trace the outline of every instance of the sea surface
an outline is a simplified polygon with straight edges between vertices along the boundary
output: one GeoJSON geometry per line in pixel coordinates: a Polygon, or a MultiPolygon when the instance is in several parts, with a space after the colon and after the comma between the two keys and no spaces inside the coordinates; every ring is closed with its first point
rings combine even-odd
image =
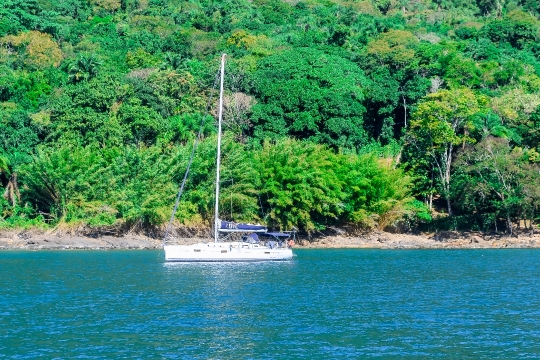
{"type": "Polygon", "coordinates": [[[286,359],[391,358],[506,359],[540,358],[540,250],[296,250],[294,261],[274,263],[201,263],[195,264],[165,263],[160,251],[0,251],[0,358],[31,359],[40,358],[129,359],[286,359]]]}

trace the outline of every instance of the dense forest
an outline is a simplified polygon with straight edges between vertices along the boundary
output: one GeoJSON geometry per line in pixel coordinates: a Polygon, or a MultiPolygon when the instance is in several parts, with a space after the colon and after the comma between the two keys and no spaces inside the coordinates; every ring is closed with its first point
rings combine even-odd
{"type": "Polygon", "coordinates": [[[220,0],[63,0],[0,0],[0,187],[0,228],[39,227],[159,227],[167,222],[201,123],[202,137],[176,218],[177,225],[200,227],[212,224],[216,146],[216,77],[221,53],[228,54],[226,71],[221,218],[236,221],[258,221],[280,230],[295,227],[307,232],[344,228],[356,230],[397,226],[403,230],[431,230],[446,229],[515,232],[517,228],[532,230],[539,217],[540,193],[540,3],[536,0],[220,0]]]}

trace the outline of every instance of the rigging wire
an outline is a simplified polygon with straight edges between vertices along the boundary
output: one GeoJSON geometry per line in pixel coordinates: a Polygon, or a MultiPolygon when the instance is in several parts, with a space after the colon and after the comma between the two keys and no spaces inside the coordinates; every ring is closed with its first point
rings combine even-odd
{"type": "Polygon", "coordinates": [[[172,225],[173,220],[179,204],[179,201],[184,190],[184,188],[194,157],[195,151],[199,142],[201,138],[206,119],[208,115],[211,104],[215,91],[216,86],[219,78],[219,70],[216,75],[210,96],[208,100],[205,112],[202,118],[198,133],[195,139],[194,143],[188,164],[180,187],[178,192],[173,210],[169,221],[167,225],[163,239],[163,243],[165,244],[169,235],[170,229],[172,225]]]}

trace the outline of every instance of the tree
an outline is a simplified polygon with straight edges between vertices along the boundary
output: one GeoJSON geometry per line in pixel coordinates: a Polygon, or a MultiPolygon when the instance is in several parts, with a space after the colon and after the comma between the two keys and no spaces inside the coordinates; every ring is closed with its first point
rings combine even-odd
{"type": "Polygon", "coordinates": [[[175,189],[170,172],[170,154],[165,155],[162,149],[155,147],[132,147],[100,149],[94,146],[65,145],[55,148],[39,148],[32,163],[20,167],[21,190],[23,199],[32,203],[40,211],[47,214],[55,222],[82,224],[93,226],[113,225],[120,221],[132,226],[139,224],[149,226],[164,223],[169,213],[170,205],[173,201],[175,189]]]}
{"type": "Polygon", "coordinates": [[[518,148],[512,149],[507,139],[488,137],[472,147],[469,147],[459,155],[456,164],[456,171],[467,176],[466,181],[462,181],[458,190],[459,198],[464,201],[465,206],[470,205],[476,210],[493,211],[497,217],[501,216],[506,220],[507,230],[510,235],[514,234],[513,220],[523,218],[527,211],[531,214],[531,206],[536,207],[538,203],[538,192],[533,190],[538,186],[531,187],[529,176],[533,172],[538,173],[538,167],[528,163],[523,150],[518,148]]]}
{"type": "MultiPolygon", "coordinates": [[[[514,47],[520,49],[524,48],[526,44],[535,41],[538,31],[537,20],[531,16],[522,16],[518,13],[513,13],[509,14],[510,16],[500,20],[494,20],[486,24],[481,30],[481,34],[490,39],[491,41],[500,43],[505,42],[509,43],[514,47]]],[[[503,0],[494,0],[498,2],[503,0]]]]}
{"type": "Polygon", "coordinates": [[[507,0],[477,0],[478,6],[483,13],[486,14],[495,13],[496,16],[500,18],[505,5],[507,2],[507,0]]]}
{"type": "Polygon", "coordinates": [[[261,197],[268,212],[268,218],[270,224],[286,230],[296,226],[310,233],[316,230],[323,230],[327,225],[335,224],[338,217],[344,210],[341,204],[344,195],[342,191],[343,182],[338,178],[336,171],[338,162],[335,154],[323,146],[308,142],[285,139],[272,144],[266,141],[263,148],[257,155],[257,163],[262,184],[261,197]]]}
{"type": "Polygon", "coordinates": [[[407,216],[413,217],[417,213],[412,206],[414,199],[411,195],[412,178],[399,169],[394,168],[391,159],[379,159],[371,154],[361,156],[353,155],[339,156],[340,166],[336,169],[338,176],[343,182],[343,191],[345,195],[343,201],[345,222],[361,228],[371,228],[378,227],[381,231],[387,226],[391,225],[407,216]]]}
{"type": "Polygon", "coordinates": [[[533,147],[538,146],[538,135],[540,131],[540,95],[536,93],[529,94],[518,88],[510,90],[497,97],[491,98],[490,106],[497,115],[499,115],[504,125],[515,131],[521,138],[521,144],[533,147]]]}
{"type": "Polygon", "coordinates": [[[98,68],[103,64],[95,54],[83,54],[73,61],[69,63],[67,68],[69,76],[69,82],[76,83],[82,81],[87,81],[97,76],[98,72],[98,68]]]}
{"type": "Polygon", "coordinates": [[[119,0],[93,0],[90,2],[105,10],[113,12],[117,11],[121,6],[121,1],[119,0]]]}
{"type": "Polygon", "coordinates": [[[7,43],[20,51],[18,54],[24,64],[32,69],[44,69],[53,66],[58,66],[63,58],[63,54],[58,45],[49,34],[42,33],[38,31],[30,31],[28,32],[23,32],[17,35],[13,35],[7,36],[1,39],[1,43],[7,43]]]}
{"type": "Polygon", "coordinates": [[[179,54],[171,53],[172,52],[168,52],[164,54],[164,60],[161,67],[162,69],[166,69],[179,70],[184,64],[185,59],[179,54]]]}
{"type": "Polygon", "coordinates": [[[444,79],[451,87],[456,88],[466,87],[471,88],[478,88],[481,84],[481,72],[476,62],[472,59],[466,58],[459,54],[452,54],[448,56],[447,65],[445,69],[444,79]]]}
{"type": "Polygon", "coordinates": [[[422,72],[420,62],[421,58],[416,56],[419,45],[419,41],[415,35],[408,31],[393,29],[379,35],[369,42],[363,55],[360,59],[371,81],[366,90],[367,105],[369,115],[367,123],[372,135],[383,142],[390,142],[398,134],[395,130],[407,127],[409,112],[416,102],[427,93],[429,86],[429,81],[422,72]]]}
{"type": "Polygon", "coordinates": [[[434,165],[443,197],[447,200],[448,215],[452,215],[450,193],[451,167],[456,146],[461,145],[470,140],[468,133],[471,127],[470,118],[484,106],[485,98],[476,95],[468,89],[456,89],[454,90],[443,90],[426,96],[423,101],[419,104],[411,122],[411,127],[407,140],[414,157],[429,157],[430,163],[434,165]]]}
{"type": "Polygon", "coordinates": [[[141,106],[141,101],[135,97],[126,102],[121,105],[115,115],[121,125],[124,129],[124,133],[129,136],[125,136],[125,142],[132,141],[136,144],[143,143],[149,145],[154,143],[160,134],[165,132],[167,128],[167,124],[160,114],[152,108],[144,106],[141,106]]]}
{"type": "Polygon", "coordinates": [[[28,115],[24,110],[15,108],[10,110],[0,110],[0,153],[8,159],[11,169],[15,169],[22,164],[31,161],[31,156],[36,146],[40,141],[39,132],[32,122],[28,115]]]}
{"type": "Polygon", "coordinates": [[[257,99],[257,104],[253,106],[251,120],[254,126],[254,136],[259,139],[270,138],[274,139],[288,135],[300,139],[307,139],[337,147],[356,148],[367,142],[366,134],[363,128],[363,115],[365,111],[363,104],[363,84],[365,80],[363,73],[354,63],[340,57],[326,54],[318,50],[302,48],[291,51],[286,51],[263,59],[259,63],[253,77],[253,92],[257,99]]]}
{"type": "Polygon", "coordinates": [[[415,55],[415,48],[418,43],[418,39],[410,32],[402,30],[389,30],[389,31],[380,35],[368,44],[367,51],[368,55],[374,56],[378,60],[381,65],[387,64],[393,67],[402,67],[410,63],[415,55]]]}
{"type": "Polygon", "coordinates": [[[520,0],[519,3],[523,6],[525,10],[538,14],[540,13],[540,3],[539,3],[535,0],[520,0]]]}
{"type": "MultiPolygon", "coordinates": [[[[17,205],[17,201],[20,201],[20,194],[18,186],[17,177],[17,173],[13,172],[10,176],[6,187],[4,191],[3,196],[13,208],[17,205]]],[[[0,175],[3,174],[9,175],[9,161],[7,157],[0,155],[0,175]]]]}
{"type": "MultiPolygon", "coordinates": [[[[235,134],[236,140],[245,141],[245,137],[249,130],[251,123],[249,120],[249,114],[251,113],[251,109],[255,102],[254,98],[242,92],[237,92],[224,96],[223,103],[223,124],[228,130],[235,134]]],[[[217,117],[215,111],[213,115],[217,117]]]]}

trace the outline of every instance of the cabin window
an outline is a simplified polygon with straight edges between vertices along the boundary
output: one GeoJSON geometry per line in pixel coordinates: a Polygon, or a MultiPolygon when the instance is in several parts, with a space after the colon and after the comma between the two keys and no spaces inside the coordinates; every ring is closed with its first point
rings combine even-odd
{"type": "Polygon", "coordinates": [[[194,249],[194,252],[201,252],[201,249],[194,249]]]}
{"type": "Polygon", "coordinates": [[[221,250],[221,253],[227,253],[227,250],[221,250]]]}
{"type": "Polygon", "coordinates": [[[270,254],[270,252],[265,252],[265,254],[270,254]]]}

